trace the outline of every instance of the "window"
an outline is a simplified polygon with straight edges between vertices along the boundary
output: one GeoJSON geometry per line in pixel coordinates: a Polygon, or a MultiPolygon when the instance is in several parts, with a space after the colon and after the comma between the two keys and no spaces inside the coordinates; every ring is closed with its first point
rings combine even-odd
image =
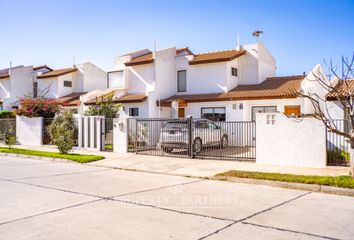
{"type": "Polygon", "coordinates": [[[124,73],[123,69],[122,71],[118,71],[108,72],[108,88],[124,88],[125,84],[124,73]]]}
{"type": "Polygon", "coordinates": [[[73,114],[78,114],[78,108],[74,108],[70,109],[70,112],[73,114]]]}
{"type": "Polygon", "coordinates": [[[202,108],[201,111],[201,118],[204,118],[213,121],[225,121],[226,117],[226,111],[225,107],[216,107],[212,108],[202,108]]]}
{"type": "Polygon", "coordinates": [[[129,116],[139,116],[139,108],[129,108],[129,116]]]}
{"type": "Polygon", "coordinates": [[[64,87],[72,87],[72,82],[70,81],[64,81],[64,87]]]}
{"type": "Polygon", "coordinates": [[[256,107],[252,107],[252,114],[251,118],[253,122],[254,121],[256,120],[256,113],[269,112],[275,112],[277,111],[277,107],[275,106],[254,106],[256,107]]]}
{"type": "Polygon", "coordinates": [[[186,70],[182,70],[177,72],[177,92],[186,92],[187,88],[186,83],[186,70]]]}
{"type": "Polygon", "coordinates": [[[33,82],[33,98],[37,98],[38,96],[38,82],[33,82]]]}
{"type": "Polygon", "coordinates": [[[237,68],[232,67],[231,70],[232,77],[233,76],[238,76],[238,73],[237,68]]]}

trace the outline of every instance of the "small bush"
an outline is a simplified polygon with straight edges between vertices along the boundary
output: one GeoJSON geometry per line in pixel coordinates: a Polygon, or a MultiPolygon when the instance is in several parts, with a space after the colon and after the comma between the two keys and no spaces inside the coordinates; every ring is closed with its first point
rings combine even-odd
{"type": "Polygon", "coordinates": [[[5,136],[5,144],[10,148],[14,145],[15,145],[17,140],[15,135],[10,133],[6,133],[5,136]]]}
{"type": "Polygon", "coordinates": [[[14,118],[16,117],[16,113],[15,111],[3,110],[1,111],[0,112],[0,119],[7,118],[14,118]]]}
{"type": "Polygon", "coordinates": [[[72,150],[74,143],[74,137],[75,125],[72,114],[70,111],[64,111],[64,112],[60,114],[55,117],[53,122],[48,127],[48,131],[52,140],[52,143],[57,146],[60,153],[67,153],[72,150]]]}

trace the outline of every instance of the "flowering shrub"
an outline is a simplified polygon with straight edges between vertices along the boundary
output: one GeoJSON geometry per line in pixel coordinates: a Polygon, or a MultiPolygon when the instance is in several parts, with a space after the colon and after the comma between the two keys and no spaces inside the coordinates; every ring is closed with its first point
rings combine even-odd
{"type": "Polygon", "coordinates": [[[58,101],[53,99],[47,99],[42,97],[40,98],[35,98],[25,97],[19,99],[19,107],[16,111],[16,114],[22,116],[30,117],[34,117],[53,118],[60,110],[60,105],[58,101]]]}

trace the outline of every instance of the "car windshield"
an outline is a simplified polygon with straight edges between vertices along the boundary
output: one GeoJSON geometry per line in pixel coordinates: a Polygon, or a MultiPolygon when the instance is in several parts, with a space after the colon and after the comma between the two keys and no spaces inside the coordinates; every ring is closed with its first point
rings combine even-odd
{"type": "Polygon", "coordinates": [[[181,122],[175,121],[177,122],[168,122],[162,127],[165,129],[182,129],[187,128],[187,123],[185,122],[181,122]]]}

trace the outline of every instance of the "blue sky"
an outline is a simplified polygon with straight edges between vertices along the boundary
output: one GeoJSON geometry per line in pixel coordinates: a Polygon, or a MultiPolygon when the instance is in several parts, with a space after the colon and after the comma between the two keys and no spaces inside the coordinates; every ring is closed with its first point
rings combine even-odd
{"type": "Polygon", "coordinates": [[[91,61],[106,70],[112,69],[115,56],[144,48],[152,49],[156,40],[157,49],[188,46],[194,53],[235,48],[238,34],[242,44],[256,42],[251,33],[258,29],[265,31],[262,40],[277,60],[277,75],[287,75],[300,74],[304,71],[308,71],[317,63],[323,63],[323,58],[338,61],[341,55],[352,56],[354,49],[354,1],[336,0],[304,1],[276,0],[242,1],[212,0],[145,1],[131,0],[127,1],[91,0],[24,1],[12,0],[0,0],[0,68],[8,67],[10,59],[14,65],[37,65],[46,64],[55,68],[72,66],[74,56],[76,63],[91,61]]]}

